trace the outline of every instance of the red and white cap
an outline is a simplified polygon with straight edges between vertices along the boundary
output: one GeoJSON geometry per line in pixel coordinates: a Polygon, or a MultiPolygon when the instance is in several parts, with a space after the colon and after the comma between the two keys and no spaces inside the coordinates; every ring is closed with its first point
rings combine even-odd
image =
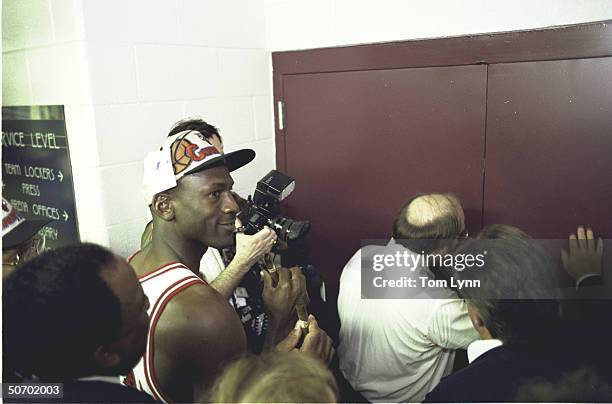
{"type": "Polygon", "coordinates": [[[18,246],[29,240],[42,228],[52,220],[50,218],[26,220],[5,198],[2,198],[2,212],[3,216],[2,223],[2,249],[10,249],[18,246]]]}
{"type": "Polygon", "coordinates": [[[250,149],[241,149],[224,155],[210,143],[206,139],[199,131],[187,130],[168,137],[165,140],[159,151],[151,152],[144,159],[144,178],[143,182],[145,198],[148,204],[151,204],[156,194],[175,187],[182,177],[218,165],[226,165],[231,172],[247,164],[255,158],[255,152],[250,149]]]}

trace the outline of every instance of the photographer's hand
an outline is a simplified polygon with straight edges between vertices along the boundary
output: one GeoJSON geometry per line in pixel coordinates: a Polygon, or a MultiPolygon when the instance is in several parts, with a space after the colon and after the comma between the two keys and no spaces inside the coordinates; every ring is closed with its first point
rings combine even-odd
{"type": "MultiPolygon", "coordinates": [[[[240,233],[236,233],[236,252],[234,257],[227,267],[217,276],[210,285],[228,300],[240,282],[242,278],[255,263],[265,254],[271,250],[277,237],[275,232],[266,226],[254,235],[247,235],[240,233]]],[[[236,228],[240,227],[240,222],[236,218],[236,228]]]]}
{"type": "Polygon", "coordinates": [[[276,234],[273,230],[266,226],[254,235],[246,235],[242,233],[236,233],[236,253],[232,261],[243,266],[247,266],[245,272],[253,266],[261,257],[272,249],[277,238],[276,234]]]}
{"type": "Polygon", "coordinates": [[[562,262],[565,269],[569,275],[573,277],[576,282],[576,287],[584,279],[591,276],[600,276],[602,271],[603,241],[600,237],[596,242],[591,228],[587,228],[586,233],[584,227],[580,226],[577,230],[576,234],[569,235],[569,254],[564,249],[561,253],[562,262]]]}
{"type": "Polygon", "coordinates": [[[272,277],[268,271],[262,271],[261,275],[264,282],[264,289],[262,295],[267,316],[268,316],[268,325],[266,335],[265,346],[273,346],[279,339],[285,336],[296,318],[295,307],[297,301],[304,298],[305,284],[305,278],[300,269],[296,267],[290,269],[280,268],[277,271],[279,281],[275,284],[272,277]]]}

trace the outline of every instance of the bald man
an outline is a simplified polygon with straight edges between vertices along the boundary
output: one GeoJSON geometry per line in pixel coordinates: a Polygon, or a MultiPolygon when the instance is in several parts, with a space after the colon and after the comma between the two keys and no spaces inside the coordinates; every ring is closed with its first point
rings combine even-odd
{"type": "MultiPolygon", "coordinates": [[[[451,194],[417,194],[410,198],[399,211],[393,225],[393,239],[385,246],[367,246],[359,250],[345,266],[341,275],[338,308],[341,323],[339,348],[340,368],[353,388],[371,402],[421,402],[430,391],[452,370],[455,350],[467,348],[478,336],[469,319],[465,303],[450,289],[437,290],[436,299],[408,298],[412,290],[406,289],[406,299],[399,300],[362,298],[361,280],[362,262],[375,255],[396,252],[412,254],[416,252],[428,254],[441,252],[445,249],[444,241],[461,237],[466,235],[463,210],[457,197],[451,194]]],[[[433,277],[428,267],[419,266],[414,271],[415,277],[433,277]]]]}

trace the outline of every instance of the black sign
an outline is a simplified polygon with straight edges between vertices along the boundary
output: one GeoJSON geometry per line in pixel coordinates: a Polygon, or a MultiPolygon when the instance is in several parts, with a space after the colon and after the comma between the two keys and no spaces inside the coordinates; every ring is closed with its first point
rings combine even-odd
{"type": "Polygon", "coordinates": [[[79,241],[73,183],[63,106],[33,106],[29,107],[2,107],[2,194],[26,219],[47,217],[54,220],[42,230],[46,237],[47,246],[51,248],[73,243],[79,241]]]}

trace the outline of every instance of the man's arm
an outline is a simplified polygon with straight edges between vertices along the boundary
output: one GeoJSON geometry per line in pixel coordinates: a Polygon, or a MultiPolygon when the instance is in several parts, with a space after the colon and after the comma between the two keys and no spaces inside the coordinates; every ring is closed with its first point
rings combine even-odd
{"type": "Polygon", "coordinates": [[[232,294],[246,273],[247,273],[251,266],[233,260],[210,284],[210,286],[226,299],[229,299],[232,294]]]}
{"type": "Polygon", "coordinates": [[[468,315],[466,303],[460,299],[453,299],[451,300],[446,300],[439,305],[432,316],[432,320],[429,327],[429,337],[435,344],[444,348],[453,349],[466,349],[469,344],[480,338],[468,315]]]}
{"type": "Polygon", "coordinates": [[[275,232],[266,226],[256,234],[252,235],[247,235],[240,233],[236,233],[236,253],[234,257],[227,267],[210,283],[211,287],[219,292],[225,299],[229,299],[233,292],[249,269],[265,254],[269,252],[274,244],[276,237],[275,232]]]}
{"type": "Polygon", "coordinates": [[[156,343],[155,353],[156,357],[155,369],[167,382],[164,387],[174,400],[194,401],[204,398],[209,388],[222,369],[224,365],[243,354],[246,349],[246,338],[241,324],[236,314],[227,301],[215,291],[205,285],[196,285],[187,289],[173,299],[164,311],[155,334],[156,343]]]}

